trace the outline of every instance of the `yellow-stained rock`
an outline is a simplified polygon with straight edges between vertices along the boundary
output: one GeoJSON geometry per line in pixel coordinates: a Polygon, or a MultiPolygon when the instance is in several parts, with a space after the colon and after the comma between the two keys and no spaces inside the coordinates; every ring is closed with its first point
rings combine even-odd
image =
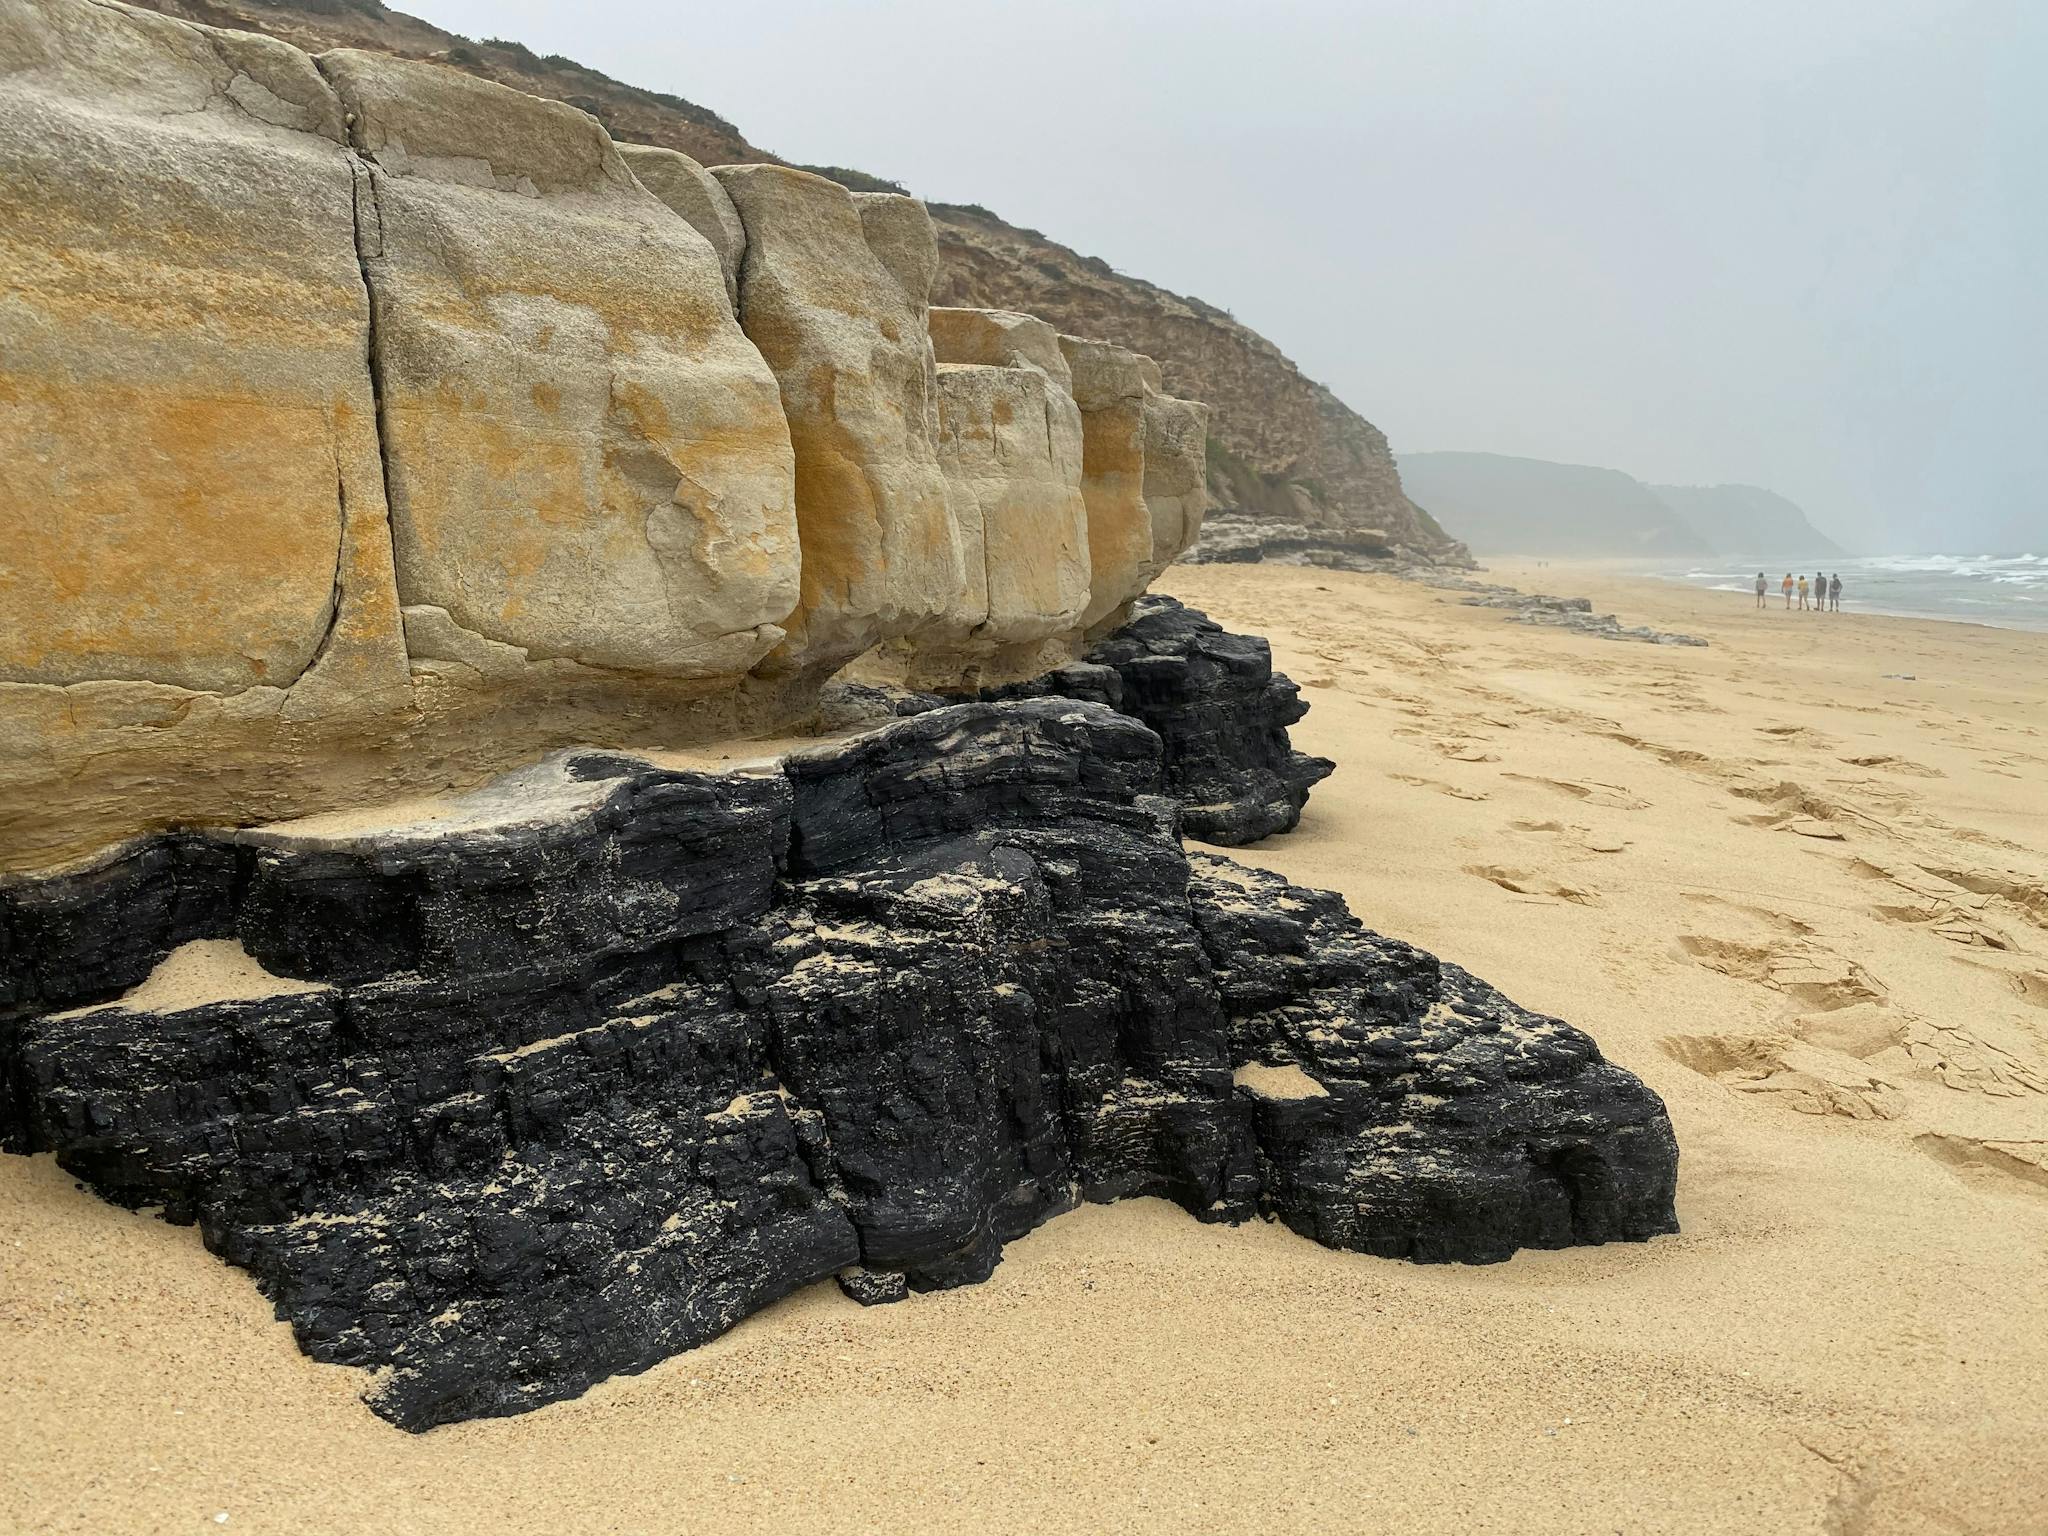
{"type": "Polygon", "coordinates": [[[935,306],[928,310],[928,326],[938,361],[1010,368],[1036,368],[1051,377],[1063,393],[1073,397],[1073,379],[1058,333],[1050,324],[1033,316],[1012,311],[935,306]]]}
{"type": "Polygon", "coordinates": [[[1147,583],[1197,541],[1208,500],[1206,449],[1209,409],[1206,405],[1148,390],[1143,407],[1146,451],[1142,493],[1151,519],[1153,551],[1147,583]]]}
{"type": "Polygon", "coordinates": [[[740,321],[778,379],[796,460],[796,497],[802,544],[802,601],[771,669],[830,670],[883,640],[910,632],[949,607],[965,578],[937,457],[923,298],[906,286],[915,274],[905,246],[912,219],[887,213],[886,258],[870,245],[861,205],[838,183],[784,166],[746,165],[713,168],[746,225],[747,247],[740,282],[740,321]]]}
{"type": "Polygon", "coordinates": [[[364,263],[376,304],[376,354],[400,596],[408,607],[439,607],[457,627],[540,659],[564,659],[607,669],[686,678],[739,677],[776,644],[799,590],[793,470],[775,382],[731,315],[718,256],[703,236],[635,181],[601,126],[578,110],[428,64],[344,49],[319,59],[350,114],[350,138],[363,158],[364,263]]]}
{"type": "Polygon", "coordinates": [[[1030,676],[1071,656],[1093,614],[1113,615],[1187,527],[1200,435],[1121,349],[1061,340],[1026,315],[926,313],[936,249],[923,205],[771,166],[703,172],[682,156],[634,150],[638,178],[598,123],[571,108],[418,62],[344,51],[312,59],[278,40],[210,29],[100,0],[0,0],[0,611],[0,873],[53,867],[154,827],[263,821],[465,786],[562,746],[662,749],[803,726],[825,672],[885,641],[894,668],[945,683],[1030,676]]]}
{"type": "Polygon", "coordinates": [[[1152,517],[1145,500],[1145,403],[1148,387],[1141,356],[1111,343],[1062,335],[1058,341],[1071,372],[1073,393],[1083,420],[1083,492],[1086,501],[1092,594],[1081,624],[1091,630],[1110,620],[1141,592],[1159,566],[1153,554],[1152,517]]]}
{"type": "Polygon", "coordinates": [[[642,185],[705,237],[717,254],[724,273],[729,302],[737,314],[739,269],[745,253],[745,229],[723,188],[700,163],[677,151],[654,145],[618,143],[616,147],[627,166],[642,185]]]}
{"type": "MultiPolygon", "coordinates": [[[[309,668],[340,698],[374,696],[404,686],[367,357],[369,314],[354,244],[352,177],[338,104],[305,54],[264,37],[205,29],[83,0],[3,0],[0,12],[0,460],[0,682],[62,685],[108,680],[222,692],[310,685],[309,668]]],[[[31,704],[0,699],[0,717],[31,704]]]]}
{"type": "Polygon", "coordinates": [[[1031,317],[1000,312],[933,310],[931,330],[939,365],[940,453],[968,574],[959,605],[915,638],[924,646],[994,648],[1041,640],[1071,630],[1087,607],[1090,593],[1086,502],[1082,494],[1082,417],[1068,389],[1069,370],[1052,327],[1031,317]]]}

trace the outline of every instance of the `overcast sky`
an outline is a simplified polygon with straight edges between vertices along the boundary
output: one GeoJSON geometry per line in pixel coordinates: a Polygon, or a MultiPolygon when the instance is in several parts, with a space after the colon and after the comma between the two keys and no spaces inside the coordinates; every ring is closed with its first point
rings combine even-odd
{"type": "Polygon", "coordinates": [[[397,0],[452,31],[512,38],[718,110],[759,146],[796,161],[857,166],[933,199],[977,203],[1125,270],[1232,310],[1387,432],[1395,450],[1472,449],[1613,466],[1654,482],[1758,482],[1799,500],[1822,528],[1860,550],[2048,550],[2048,0],[1444,0],[1334,4],[1126,0],[981,5],[969,0],[572,5],[549,0],[397,0]]]}

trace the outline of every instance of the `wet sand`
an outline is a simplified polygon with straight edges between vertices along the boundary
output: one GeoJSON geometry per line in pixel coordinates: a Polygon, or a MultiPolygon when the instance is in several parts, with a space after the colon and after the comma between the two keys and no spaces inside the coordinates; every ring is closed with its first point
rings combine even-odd
{"type": "Polygon", "coordinates": [[[43,1159],[0,1161],[0,1531],[253,1531],[1189,1530],[2043,1532],[2048,1512],[2048,636],[1885,618],[1753,612],[1749,600],[1555,564],[1494,574],[1711,640],[1705,651],[1613,643],[1521,625],[1416,584],[1295,568],[1181,568],[1161,584],[1233,627],[1265,631],[1314,706],[1296,740],[1340,762],[1298,832],[1237,855],[1346,895],[1367,923],[1457,959],[1519,1000],[1577,1022],[1667,1098],[1683,1149],[1679,1237],[1472,1268],[1422,1267],[1325,1252],[1276,1227],[1209,1228],[1156,1201],[1075,1212],[1013,1247],[989,1285],[870,1310],[814,1287],[703,1349],[530,1415],[406,1436],[361,1407],[357,1373],[306,1362],[245,1277],[206,1255],[193,1233],[103,1205],[43,1159]]]}

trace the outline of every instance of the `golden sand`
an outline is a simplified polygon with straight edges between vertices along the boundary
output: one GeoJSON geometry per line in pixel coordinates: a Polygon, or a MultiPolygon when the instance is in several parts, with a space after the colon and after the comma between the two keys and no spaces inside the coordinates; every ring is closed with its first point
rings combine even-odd
{"type": "Polygon", "coordinates": [[[1156,1201],[1075,1212],[1013,1247],[990,1284],[868,1311],[815,1287],[700,1350],[527,1416],[404,1435],[360,1406],[356,1373],[306,1362],[245,1277],[206,1255],[193,1233],[103,1205],[42,1159],[0,1162],[0,1530],[96,1532],[294,1532],[1194,1531],[2042,1533],[2048,1518],[2048,637],[1897,619],[1751,612],[1747,599],[1556,566],[1500,574],[1713,641],[1706,651],[1619,644],[1519,625],[1418,585],[1301,569],[1178,569],[1162,584],[1235,628],[1265,631],[1315,707],[1296,740],[1340,762],[1299,831],[1239,856],[1346,895],[1366,922],[1464,963],[1527,1005],[1569,1017],[1667,1098],[1682,1147],[1679,1237],[1472,1268],[1422,1267],[1326,1252],[1276,1227],[1209,1228],[1156,1201]]]}

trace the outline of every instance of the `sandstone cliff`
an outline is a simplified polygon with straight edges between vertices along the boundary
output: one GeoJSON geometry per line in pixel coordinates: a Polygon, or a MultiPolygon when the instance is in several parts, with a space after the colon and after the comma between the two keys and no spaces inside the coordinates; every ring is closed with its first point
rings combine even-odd
{"type": "Polygon", "coordinates": [[[0,196],[11,213],[0,329],[0,535],[0,723],[19,746],[0,765],[0,869],[43,865],[167,823],[247,821],[467,782],[562,744],[662,746],[802,726],[829,675],[870,651],[881,675],[964,693],[1057,668],[1108,627],[1200,528],[1202,407],[1165,395],[1150,360],[1010,312],[946,311],[944,372],[928,325],[938,241],[923,204],[769,162],[705,169],[677,150],[620,152],[600,122],[576,108],[429,62],[359,48],[323,52],[91,0],[0,0],[0,196]]]}
{"type": "MultiPolygon", "coordinates": [[[[1208,402],[1208,493],[1214,508],[1252,522],[1305,528],[1340,545],[1361,534],[1364,549],[1418,560],[1470,563],[1465,547],[1406,496],[1383,434],[1326,388],[1307,378],[1274,344],[1213,305],[1161,289],[976,206],[932,204],[940,251],[934,304],[1019,311],[1040,316],[1065,333],[1102,338],[1159,361],[1165,393],[1208,402]]],[[[315,52],[336,47],[373,49],[433,59],[537,95],[569,102],[596,117],[616,140],[675,149],[706,165],[777,161],[720,116],[675,96],[624,84],[558,55],[538,56],[513,41],[465,39],[371,0],[141,0],[156,9],[210,24],[263,31],[315,52]]],[[[894,184],[845,168],[813,168],[860,191],[902,191],[894,184]]]]}
{"type": "Polygon", "coordinates": [[[975,207],[932,205],[943,260],[934,302],[1020,309],[1043,316],[1066,331],[1107,339],[1158,360],[1165,391],[1208,403],[1209,493],[1214,510],[1261,523],[1305,524],[1339,539],[1351,533],[1376,532],[1390,549],[1420,560],[1467,561],[1465,548],[1407,497],[1384,435],[1323,386],[1305,377],[1274,344],[1210,304],[1168,292],[975,207]]]}

